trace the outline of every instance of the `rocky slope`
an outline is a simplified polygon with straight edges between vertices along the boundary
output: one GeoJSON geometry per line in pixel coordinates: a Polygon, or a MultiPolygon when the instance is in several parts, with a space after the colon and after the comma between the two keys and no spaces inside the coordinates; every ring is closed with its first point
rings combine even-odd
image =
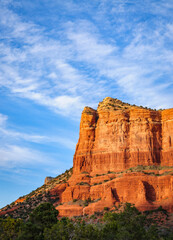
{"type": "Polygon", "coordinates": [[[0,210],[0,216],[5,217],[11,216],[14,218],[18,218],[27,219],[29,215],[33,210],[35,208],[42,203],[46,202],[50,202],[56,205],[60,204],[60,197],[62,193],[68,185],[67,182],[72,175],[73,169],[71,168],[64,173],[54,178],[50,179],[50,177],[46,177],[45,180],[45,184],[28,194],[24,196],[22,196],[18,199],[0,210]]]}
{"type": "MultiPolygon", "coordinates": [[[[48,192],[53,199],[57,199],[54,204],[59,211],[61,216],[69,216],[91,214],[98,211],[102,211],[105,208],[112,208],[122,203],[127,202],[133,203],[141,210],[145,210],[154,209],[161,205],[169,211],[173,213],[173,114],[173,109],[158,111],[124,103],[119,100],[107,97],[98,106],[97,110],[87,107],[84,108],[81,118],[79,140],[77,144],[73,162],[73,175],[64,183],[58,183],[49,188],[48,192]]],[[[50,185],[53,180],[46,183],[50,185]]],[[[19,205],[16,202],[15,206],[19,205]]]]}

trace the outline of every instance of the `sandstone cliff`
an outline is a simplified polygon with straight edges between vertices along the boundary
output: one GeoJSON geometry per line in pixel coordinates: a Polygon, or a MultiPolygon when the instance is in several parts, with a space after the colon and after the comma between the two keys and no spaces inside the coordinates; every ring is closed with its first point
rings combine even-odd
{"type": "MultiPolygon", "coordinates": [[[[40,195],[44,195],[45,201],[49,200],[53,201],[61,216],[71,216],[89,214],[109,208],[111,209],[122,203],[129,202],[134,204],[141,210],[148,210],[157,208],[161,205],[170,212],[173,212],[173,109],[162,110],[158,111],[124,103],[119,100],[107,97],[98,106],[97,110],[87,107],[84,108],[81,118],[79,138],[74,156],[73,165],[73,175],[71,170],[63,175],[49,181],[31,195],[28,195],[31,199],[36,201],[40,195]],[[47,195],[45,199],[45,191],[47,195]]],[[[26,196],[22,199],[23,207],[26,197],[26,196]]],[[[19,204],[21,200],[17,200],[14,204],[19,204]]],[[[1,211],[0,215],[4,214],[1,211]]]]}
{"type": "Polygon", "coordinates": [[[111,207],[122,202],[128,202],[135,203],[138,208],[142,210],[152,209],[162,205],[170,211],[173,211],[173,206],[172,202],[173,196],[172,192],[173,188],[172,181],[173,167],[173,109],[158,111],[140,107],[134,106],[124,103],[119,100],[107,97],[98,106],[97,110],[87,107],[84,108],[81,118],[79,140],[77,144],[73,162],[73,175],[68,182],[68,186],[62,194],[62,198],[63,205],[57,207],[62,215],[70,215],[69,211],[71,211],[71,215],[77,214],[90,214],[96,211],[103,210],[104,207],[111,207]],[[82,206],[75,204],[75,208],[70,205],[73,199],[86,201],[91,198],[91,202],[86,206],[82,206]],[[143,166],[143,172],[135,171],[136,166],[143,166]]]}
{"type": "Polygon", "coordinates": [[[104,173],[108,171],[119,171],[140,165],[157,165],[159,164],[172,166],[173,157],[173,146],[171,142],[173,138],[173,109],[161,111],[156,111],[143,108],[135,107],[125,104],[116,99],[106,98],[99,105],[97,111],[87,107],[84,110],[82,114],[80,128],[80,134],[74,158],[74,175],[85,171],[97,173],[104,173]]]}

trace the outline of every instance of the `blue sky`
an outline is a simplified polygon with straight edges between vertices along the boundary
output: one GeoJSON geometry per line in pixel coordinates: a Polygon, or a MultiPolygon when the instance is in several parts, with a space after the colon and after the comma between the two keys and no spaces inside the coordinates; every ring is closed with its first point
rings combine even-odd
{"type": "Polygon", "coordinates": [[[56,176],[72,166],[74,151],[78,139],[80,118],[81,112],[85,105],[96,108],[99,101],[108,96],[120,99],[128,103],[156,108],[169,108],[173,106],[173,0],[167,0],[91,0],[76,1],[72,0],[0,0],[0,7],[0,208],[21,196],[28,193],[43,184],[45,176],[56,176]]]}

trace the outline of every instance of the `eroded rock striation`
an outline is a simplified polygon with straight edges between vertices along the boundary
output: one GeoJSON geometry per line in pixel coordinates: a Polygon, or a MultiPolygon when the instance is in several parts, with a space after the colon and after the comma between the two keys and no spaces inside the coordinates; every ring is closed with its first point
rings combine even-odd
{"type": "Polygon", "coordinates": [[[96,211],[100,211],[107,207],[111,207],[122,202],[130,202],[135,204],[141,210],[146,210],[155,208],[162,205],[170,211],[173,211],[173,203],[171,203],[173,199],[173,167],[173,129],[173,109],[158,111],[130,105],[119,100],[107,97],[98,105],[97,111],[87,106],[84,108],[81,118],[79,139],[77,144],[73,162],[73,174],[68,182],[68,186],[62,194],[62,202],[65,204],[57,207],[62,215],[68,215],[90,214],[96,211]],[[87,206],[69,207],[73,200],[83,200],[91,199],[87,206]],[[136,166],[143,166],[142,170],[135,171],[136,166]],[[71,208],[71,214],[68,213],[71,208]]]}
{"type": "Polygon", "coordinates": [[[145,165],[145,166],[162,164],[161,165],[169,166],[173,165],[173,109],[170,109],[162,111],[156,111],[138,107],[123,103],[119,100],[110,98],[105,98],[98,106],[97,110],[86,107],[82,113],[80,128],[80,134],[74,158],[74,174],[78,174],[84,171],[92,173],[103,173],[109,171],[119,171],[140,165],[145,165]]]}

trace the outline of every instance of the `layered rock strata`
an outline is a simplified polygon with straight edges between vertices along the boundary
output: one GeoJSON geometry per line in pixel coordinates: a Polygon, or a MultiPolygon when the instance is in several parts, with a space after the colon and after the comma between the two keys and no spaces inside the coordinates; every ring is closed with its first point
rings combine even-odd
{"type": "Polygon", "coordinates": [[[129,173],[125,173],[121,176],[110,177],[111,174],[105,175],[105,180],[99,180],[99,184],[96,179],[101,177],[92,177],[90,183],[80,186],[77,184],[69,185],[66,189],[62,194],[62,199],[63,205],[56,206],[62,216],[69,216],[89,214],[93,214],[99,211],[103,211],[105,207],[110,209],[122,203],[129,202],[136,205],[137,208],[142,211],[155,209],[161,206],[166,209],[170,212],[173,212],[173,176],[171,175],[173,173],[173,169],[171,169],[171,174],[165,175],[160,174],[153,171],[151,175],[146,173],[136,172],[129,173]],[[87,205],[84,204],[89,198],[90,200],[87,205]],[[109,180],[106,180],[108,176],[109,180]],[[75,203],[72,201],[75,200],[75,203]]]}
{"type": "Polygon", "coordinates": [[[102,103],[100,103],[97,110],[86,107],[82,113],[80,128],[80,134],[74,157],[74,174],[78,174],[84,171],[96,173],[103,173],[109,171],[118,171],[123,170],[140,165],[156,165],[160,164],[168,166],[173,165],[173,109],[171,109],[160,111],[156,111],[129,105],[123,103],[116,99],[109,98],[105,98],[102,103]]]}
{"type": "Polygon", "coordinates": [[[62,194],[61,199],[63,205],[57,207],[63,216],[86,214],[91,214],[95,211],[101,211],[105,207],[111,207],[122,202],[130,202],[135,204],[141,210],[152,209],[162,205],[169,211],[173,211],[173,203],[171,203],[173,198],[172,187],[173,175],[173,146],[173,109],[158,111],[126,104],[117,99],[109,98],[105,98],[98,106],[97,110],[87,107],[84,108],[81,118],[79,140],[77,144],[73,162],[73,175],[68,182],[68,186],[62,194]],[[152,174],[150,171],[136,172],[133,169],[138,166],[154,166],[159,169],[167,168],[166,174],[153,170],[152,174]],[[91,199],[92,203],[87,206],[82,206],[72,203],[75,200],[83,200],[91,199]],[[69,213],[70,206],[71,204],[71,213],[69,213]]]}
{"type": "MultiPolygon", "coordinates": [[[[73,165],[73,175],[71,170],[54,179],[46,179],[46,184],[34,193],[35,197],[47,193],[51,201],[53,200],[55,206],[59,211],[59,216],[71,216],[89,214],[107,209],[112,209],[121,204],[127,202],[135,204],[138,209],[143,211],[157,208],[161,205],[170,212],[173,212],[173,109],[170,109],[157,111],[124,103],[119,100],[107,97],[98,106],[97,110],[87,107],[84,108],[81,118],[79,138],[74,156],[73,165]]],[[[25,205],[26,197],[16,200],[15,210],[21,203],[25,205]]],[[[8,210],[11,214],[12,209],[1,211],[0,215],[7,214],[8,210]]],[[[32,194],[31,198],[35,199],[32,194]]]]}

